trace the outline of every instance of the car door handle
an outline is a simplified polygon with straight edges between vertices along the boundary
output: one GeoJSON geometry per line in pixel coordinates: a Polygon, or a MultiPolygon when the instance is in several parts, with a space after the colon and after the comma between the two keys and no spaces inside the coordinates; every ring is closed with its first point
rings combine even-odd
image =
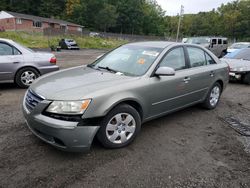
{"type": "Polygon", "coordinates": [[[13,64],[17,64],[21,62],[13,62],[13,64]]]}
{"type": "Polygon", "coordinates": [[[214,71],[211,71],[210,74],[211,77],[214,77],[214,71]]]}
{"type": "Polygon", "coordinates": [[[190,77],[186,77],[182,80],[186,83],[188,83],[190,81],[190,77]]]}

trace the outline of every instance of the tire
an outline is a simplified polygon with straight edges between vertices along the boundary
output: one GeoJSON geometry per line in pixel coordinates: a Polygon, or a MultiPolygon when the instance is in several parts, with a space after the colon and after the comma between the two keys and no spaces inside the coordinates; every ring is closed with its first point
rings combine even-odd
{"type": "Polygon", "coordinates": [[[15,79],[15,83],[21,88],[28,88],[34,81],[36,79],[40,76],[37,70],[33,68],[29,67],[25,68],[24,68],[20,70],[16,73],[15,79]]]}
{"type": "Polygon", "coordinates": [[[120,105],[119,105],[113,109],[105,116],[101,122],[101,126],[97,134],[98,139],[104,147],[109,148],[121,148],[126,146],[132,142],[140,131],[141,127],[141,119],[139,114],[136,109],[135,109],[131,106],[126,104],[122,104],[120,105]]]}
{"type": "Polygon", "coordinates": [[[227,51],[222,51],[219,57],[220,58],[224,57],[227,53],[225,52],[227,51]]]}
{"type": "Polygon", "coordinates": [[[243,83],[246,84],[250,85],[250,72],[248,72],[248,73],[244,75],[243,79],[243,83]]]}
{"type": "Polygon", "coordinates": [[[216,108],[216,106],[218,105],[221,95],[222,91],[222,87],[221,86],[217,81],[212,87],[208,93],[208,94],[204,102],[203,103],[203,107],[210,110],[216,108]]]}

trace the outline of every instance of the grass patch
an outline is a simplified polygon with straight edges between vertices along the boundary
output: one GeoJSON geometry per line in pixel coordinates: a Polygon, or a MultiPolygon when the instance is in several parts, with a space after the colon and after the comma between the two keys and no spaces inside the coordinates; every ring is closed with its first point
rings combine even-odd
{"type": "Polygon", "coordinates": [[[86,48],[103,49],[109,49],[114,48],[120,45],[127,43],[128,41],[123,40],[111,39],[97,38],[84,36],[82,37],[70,35],[59,36],[55,36],[47,37],[40,33],[17,32],[12,31],[7,31],[9,32],[0,32],[0,38],[5,38],[10,39],[30,48],[49,48],[49,46],[54,45],[52,46],[57,46],[61,38],[71,38],[75,40],[81,49],[82,48],[86,48]]]}

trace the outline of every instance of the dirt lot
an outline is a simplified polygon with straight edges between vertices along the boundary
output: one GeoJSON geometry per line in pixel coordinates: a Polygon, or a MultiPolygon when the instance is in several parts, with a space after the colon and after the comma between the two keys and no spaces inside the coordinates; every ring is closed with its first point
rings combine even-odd
{"type": "MultiPolygon", "coordinates": [[[[250,86],[236,84],[229,84],[223,95],[217,110],[208,111],[196,106],[144,124],[141,132],[135,141],[129,146],[122,149],[112,150],[104,149],[96,140],[89,154],[79,154],[62,152],[42,142],[30,132],[25,124],[21,111],[21,103],[25,90],[19,89],[12,84],[0,84],[0,91],[0,187],[85,187],[89,188],[104,187],[227,187],[250,187],[250,153],[246,153],[250,146],[246,137],[241,136],[219,119],[231,115],[249,123],[250,119],[250,86]]],[[[57,53],[58,63],[62,68],[88,63],[104,52],[96,50],[82,50],[84,51],[63,52],[57,53]]]]}

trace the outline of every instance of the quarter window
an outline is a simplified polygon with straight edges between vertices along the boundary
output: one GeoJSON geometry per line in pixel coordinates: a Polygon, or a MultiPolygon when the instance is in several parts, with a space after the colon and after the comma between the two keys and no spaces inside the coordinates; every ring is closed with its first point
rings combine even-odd
{"type": "Polygon", "coordinates": [[[7,44],[3,43],[0,43],[0,56],[13,55],[13,48],[7,44]]]}
{"type": "Polygon", "coordinates": [[[160,65],[160,67],[170,67],[176,70],[186,69],[184,68],[186,68],[185,61],[184,51],[182,47],[177,47],[179,48],[176,48],[167,53],[167,54],[162,61],[160,65]]]}
{"type": "Polygon", "coordinates": [[[207,65],[213,64],[217,64],[216,63],[211,57],[211,56],[206,53],[205,53],[207,65]]]}
{"type": "Polygon", "coordinates": [[[197,67],[206,65],[206,63],[205,52],[201,49],[192,47],[188,47],[187,50],[189,55],[190,65],[192,67],[197,67]]]}

